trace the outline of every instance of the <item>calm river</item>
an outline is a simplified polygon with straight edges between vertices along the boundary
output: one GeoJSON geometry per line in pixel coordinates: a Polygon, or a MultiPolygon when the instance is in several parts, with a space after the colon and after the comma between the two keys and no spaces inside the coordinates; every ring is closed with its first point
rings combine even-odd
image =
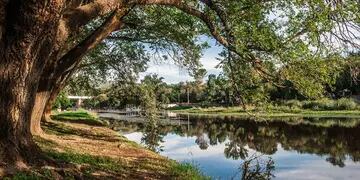
{"type": "Polygon", "coordinates": [[[206,175],[210,176],[214,179],[241,179],[241,177],[272,177],[272,179],[360,179],[360,119],[341,119],[289,118],[270,121],[245,119],[233,116],[198,116],[180,115],[181,118],[160,123],[155,127],[146,126],[146,123],[139,121],[113,120],[111,124],[112,128],[120,132],[129,139],[137,142],[163,155],[181,162],[188,162],[196,165],[206,175]]]}

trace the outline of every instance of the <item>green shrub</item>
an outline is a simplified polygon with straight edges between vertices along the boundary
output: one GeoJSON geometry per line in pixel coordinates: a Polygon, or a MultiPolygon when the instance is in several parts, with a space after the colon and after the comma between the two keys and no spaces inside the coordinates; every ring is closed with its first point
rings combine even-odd
{"type": "Polygon", "coordinates": [[[302,107],[303,109],[320,110],[353,110],[357,109],[357,103],[351,99],[347,98],[340,98],[342,99],[335,100],[327,99],[323,99],[312,101],[303,101],[302,103],[302,107]]]}
{"type": "Polygon", "coordinates": [[[68,95],[65,92],[61,91],[57,97],[54,103],[53,108],[56,109],[60,108],[61,109],[66,109],[73,106],[72,105],[72,104],[69,98],[68,99],[68,95]]]}
{"type": "Polygon", "coordinates": [[[357,109],[357,104],[354,100],[347,98],[342,98],[338,100],[337,101],[337,109],[342,110],[353,110],[357,109]]]}
{"type": "Polygon", "coordinates": [[[302,107],[303,109],[320,110],[335,110],[337,109],[336,105],[336,101],[335,100],[327,99],[320,99],[322,100],[308,101],[303,101],[302,103],[302,107]]]}
{"type": "Polygon", "coordinates": [[[286,106],[288,106],[292,108],[301,108],[302,107],[302,103],[298,100],[291,100],[287,101],[283,104],[286,106]]]}
{"type": "Polygon", "coordinates": [[[315,107],[316,106],[318,106],[312,101],[303,101],[302,104],[302,108],[305,109],[311,109],[315,107]]]}
{"type": "Polygon", "coordinates": [[[319,110],[335,110],[336,108],[336,102],[335,100],[327,99],[322,99],[317,101],[319,110]]]}
{"type": "Polygon", "coordinates": [[[275,113],[281,112],[286,113],[295,113],[300,111],[300,108],[296,106],[290,107],[292,106],[286,105],[269,104],[266,105],[261,107],[257,107],[253,110],[256,112],[260,112],[275,113]]]}
{"type": "Polygon", "coordinates": [[[213,104],[212,102],[208,101],[204,101],[200,103],[200,107],[205,108],[211,107],[213,104]]]}

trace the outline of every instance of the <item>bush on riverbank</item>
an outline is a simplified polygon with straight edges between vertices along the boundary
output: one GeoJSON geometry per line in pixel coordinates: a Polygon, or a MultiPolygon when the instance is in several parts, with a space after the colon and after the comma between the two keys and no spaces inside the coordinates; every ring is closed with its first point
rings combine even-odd
{"type": "Polygon", "coordinates": [[[308,116],[306,115],[321,116],[349,116],[347,115],[358,116],[360,113],[360,106],[352,99],[343,98],[337,100],[325,99],[310,101],[303,101],[293,100],[282,102],[274,103],[270,103],[259,106],[248,105],[246,110],[239,106],[227,107],[209,107],[205,108],[199,107],[194,107],[190,109],[186,109],[178,108],[178,111],[193,113],[211,113],[234,114],[238,114],[249,115],[249,113],[260,114],[264,116],[282,116],[297,115],[301,115],[308,116]]]}
{"type": "Polygon", "coordinates": [[[335,100],[329,99],[325,99],[310,101],[306,101],[290,100],[283,103],[283,105],[293,108],[302,109],[308,109],[317,111],[318,110],[355,110],[360,109],[358,104],[353,100],[348,98],[340,98],[342,99],[335,100]]]}

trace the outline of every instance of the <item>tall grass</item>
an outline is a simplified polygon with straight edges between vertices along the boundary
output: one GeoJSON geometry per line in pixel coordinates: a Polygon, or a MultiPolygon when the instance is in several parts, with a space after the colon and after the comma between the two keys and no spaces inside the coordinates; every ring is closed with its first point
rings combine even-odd
{"type": "Polygon", "coordinates": [[[303,109],[318,110],[355,110],[360,109],[359,105],[353,100],[348,98],[343,98],[336,100],[328,99],[324,99],[312,101],[306,101],[300,102],[301,106],[299,107],[303,109]]]}
{"type": "Polygon", "coordinates": [[[204,175],[199,169],[196,165],[189,163],[174,163],[172,166],[171,170],[172,174],[175,178],[173,179],[190,180],[210,180],[211,178],[204,175]]]}

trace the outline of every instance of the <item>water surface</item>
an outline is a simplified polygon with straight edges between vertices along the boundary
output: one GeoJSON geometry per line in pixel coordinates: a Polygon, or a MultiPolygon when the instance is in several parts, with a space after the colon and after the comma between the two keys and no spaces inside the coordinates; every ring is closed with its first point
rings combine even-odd
{"type": "Polygon", "coordinates": [[[157,127],[149,126],[143,121],[113,120],[111,126],[129,139],[142,144],[146,147],[172,159],[182,162],[189,162],[195,164],[207,175],[211,176],[215,179],[239,179],[245,175],[268,177],[276,179],[360,179],[360,119],[302,118],[285,118],[271,121],[247,119],[233,116],[195,116],[185,115],[178,119],[158,123],[157,127]]]}

